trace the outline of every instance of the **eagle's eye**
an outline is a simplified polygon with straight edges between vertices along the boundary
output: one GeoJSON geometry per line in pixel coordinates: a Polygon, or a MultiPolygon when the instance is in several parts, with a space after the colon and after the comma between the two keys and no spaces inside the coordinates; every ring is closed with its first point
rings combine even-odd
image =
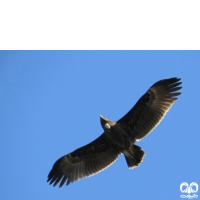
{"type": "Polygon", "coordinates": [[[110,129],[110,125],[107,123],[106,122],[105,127],[106,129],[110,129]]]}

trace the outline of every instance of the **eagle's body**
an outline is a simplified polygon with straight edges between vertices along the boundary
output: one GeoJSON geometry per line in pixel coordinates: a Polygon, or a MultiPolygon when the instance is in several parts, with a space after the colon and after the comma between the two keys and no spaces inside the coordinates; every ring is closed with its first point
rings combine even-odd
{"type": "Polygon", "coordinates": [[[48,176],[48,181],[52,184],[53,182],[55,187],[61,180],[60,187],[67,181],[67,185],[75,181],[85,177],[90,176],[101,171],[106,168],[114,162],[120,154],[124,153],[129,169],[139,165],[142,161],[143,157],[145,154],[140,147],[134,144],[138,140],[142,139],[156,127],[177,98],[174,98],[182,93],[174,92],[182,88],[178,86],[182,83],[176,78],[172,78],[170,79],[165,79],[157,82],[141,97],[133,108],[123,117],[117,121],[112,121],[100,116],[102,128],[104,129],[104,133],[94,141],[64,156],[57,160],[48,176]]]}

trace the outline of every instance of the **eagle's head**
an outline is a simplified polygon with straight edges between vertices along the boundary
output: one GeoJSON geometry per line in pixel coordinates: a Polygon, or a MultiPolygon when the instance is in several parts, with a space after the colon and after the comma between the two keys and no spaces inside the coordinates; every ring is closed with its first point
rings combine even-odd
{"type": "Polygon", "coordinates": [[[114,126],[116,123],[116,122],[109,120],[106,118],[100,115],[100,119],[102,127],[104,130],[105,131],[109,131],[113,125],[114,126]]]}

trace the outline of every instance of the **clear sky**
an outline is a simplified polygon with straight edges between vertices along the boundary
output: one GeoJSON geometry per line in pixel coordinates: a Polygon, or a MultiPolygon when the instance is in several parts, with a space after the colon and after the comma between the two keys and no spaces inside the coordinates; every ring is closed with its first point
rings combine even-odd
{"type": "Polygon", "coordinates": [[[200,98],[199,92],[200,80],[200,51],[0,51],[0,170],[0,199],[4,200],[23,199],[30,200],[49,199],[97,199],[101,200],[120,199],[181,199],[180,184],[184,182],[197,182],[200,186],[200,177],[199,173],[200,165],[200,135],[199,131],[200,117],[200,110],[199,106],[200,98]],[[116,162],[108,168],[92,177],[86,178],[61,188],[47,184],[47,176],[55,161],[62,156],[73,151],[97,138],[103,131],[100,122],[99,114],[111,120],[117,120],[127,113],[141,96],[146,92],[151,85],[160,80],[173,77],[180,77],[183,83],[182,94],[169,111],[161,123],[146,137],[137,143],[146,153],[143,161],[140,166],[133,169],[128,169],[124,156],[120,156],[116,162]]]}

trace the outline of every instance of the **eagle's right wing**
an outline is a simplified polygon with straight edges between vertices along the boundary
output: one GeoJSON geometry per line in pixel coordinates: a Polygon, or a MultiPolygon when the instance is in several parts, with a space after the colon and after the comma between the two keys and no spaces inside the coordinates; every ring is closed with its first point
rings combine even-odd
{"type": "Polygon", "coordinates": [[[60,186],[61,188],[67,179],[67,185],[73,182],[83,178],[86,177],[93,175],[101,171],[106,168],[114,162],[117,158],[120,153],[120,152],[113,147],[109,142],[107,139],[106,135],[103,133],[102,135],[92,142],[64,156],[57,160],[53,166],[53,167],[48,176],[48,178],[47,182],[50,181],[50,184],[54,183],[53,187],[54,186],[56,186],[59,182],[61,180],[60,186]]]}

